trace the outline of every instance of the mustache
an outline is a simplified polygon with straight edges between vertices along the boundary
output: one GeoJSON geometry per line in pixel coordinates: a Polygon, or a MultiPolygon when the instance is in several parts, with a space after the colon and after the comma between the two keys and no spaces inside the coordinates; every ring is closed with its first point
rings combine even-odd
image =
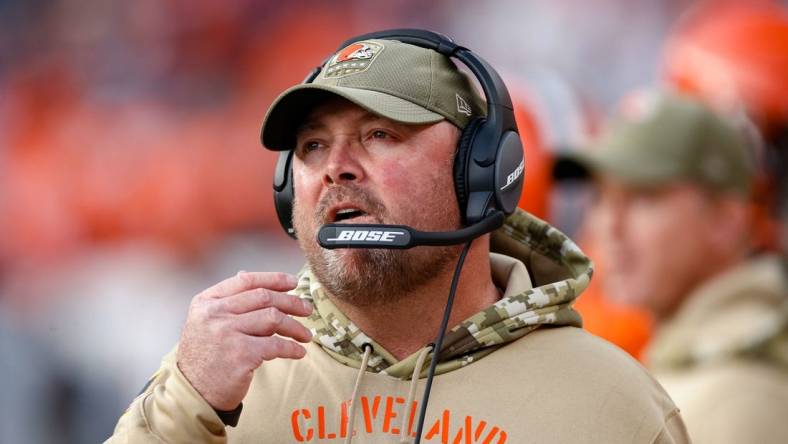
{"type": "Polygon", "coordinates": [[[318,203],[315,216],[319,225],[328,223],[328,212],[331,207],[341,202],[350,201],[364,209],[366,213],[378,219],[382,220],[382,216],[386,214],[385,206],[374,194],[353,184],[330,187],[321,198],[318,203]]]}

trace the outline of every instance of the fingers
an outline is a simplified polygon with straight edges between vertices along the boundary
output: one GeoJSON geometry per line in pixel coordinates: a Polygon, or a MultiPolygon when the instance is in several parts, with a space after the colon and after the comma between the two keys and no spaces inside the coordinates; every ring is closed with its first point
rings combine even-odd
{"type": "Polygon", "coordinates": [[[294,339],[300,342],[309,342],[312,336],[309,330],[289,315],[307,317],[312,311],[312,306],[309,302],[292,295],[260,288],[256,288],[213,301],[214,304],[219,304],[223,306],[220,310],[234,314],[231,317],[234,329],[242,333],[253,336],[268,336],[277,335],[294,339]]]}
{"type": "Polygon", "coordinates": [[[176,359],[179,367],[195,389],[215,408],[232,408],[238,405],[247,393],[251,380],[251,372],[265,361],[279,358],[298,359],[305,356],[307,350],[295,341],[308,342],[311,338],[311,332],[290,316],[308,316],[312,310],[311,304],[302,302],[299,298],[282,292],[295,288],[297,281],[295,276],[282,273],[241,272],[204,291],[193,298],[180,340],[176,359]]]}
{"type": "Polygon", "coordinates": [[[304,317],[311,314],[313,307],[309,302],[292,295],[260,288],[256,288],[223,298],[221,302],[229,312],[236,314],[241,314],[270,307],[274,307],[284,313],[296,316],[304,317]]]}
{"type": "Polygon", "coordinates": [[[282,292],[291,290],[297,286],[297,278],[293,275],[285,273],[257,272],[248,272],[242,271],[237,274],[205,290],[203,294],[209,297],[220,298],[230,296],[245,291],[257,288],[263,288],[282,292]]]}
{"type": "Polygon", "coordinates": [[[238,331],[248,335],[263,337],[277,335],[294,339],[300,342],[309,342],[312,336],[310,331],[296,320],[275,308],[267,308],[246,313],[239,315],[235,318],[238,331]]]}
{"type": "Polygon", "coordinates": [[[251,341],[248,341],[248,350],[261,360],[268,361],[279,358],[292,359],[299,359],[304,357],[306,353],[306,349],[301,345],[290,340],[275,336],[268,337],[250,337],[251,341]]]}

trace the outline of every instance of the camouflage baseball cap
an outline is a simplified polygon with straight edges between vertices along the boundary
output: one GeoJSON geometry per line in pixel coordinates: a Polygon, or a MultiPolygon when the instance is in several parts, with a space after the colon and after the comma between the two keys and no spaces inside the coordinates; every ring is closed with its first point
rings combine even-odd
{"type": "Polygon", "coordinates": [[[597,140],[587,149],[568,157],[592,173],[611,176],[630,184],[645,186],[656,186],[679,181],[693,182],[712,190],[748,194],[754,167],[752,153],[743,132],[696,100],[671,93],[660,93],[644,96],[637,106],[624,107],[597,140]]]}
{"type": "Polygon", "coordinates": [[[327,97],[339,96],[373,113],[401,123],[412,124],[434,123],[445,119],[462,129],[475,117],[484,116],[486,111],[485,103],[478,94],[469,78],[455,66],[449,58],[435,51],[393,40],[372,40],[354,42],[330,57],[312,83],[299,84],[286,90],[273,102],[264,119],[261,135],[262,144],[270,150],[291,150],[295,143],[295,132],[312,107],[327,97]]]}

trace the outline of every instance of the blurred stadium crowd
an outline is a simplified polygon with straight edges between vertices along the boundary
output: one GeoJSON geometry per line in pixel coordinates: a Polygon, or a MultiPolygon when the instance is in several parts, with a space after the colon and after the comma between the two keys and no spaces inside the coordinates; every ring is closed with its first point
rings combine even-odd
{"type": "MultiPolygon", "coordinates": [[[[518,107],[518,121],[526,146],[526,190],[520,205],[577,237],[595,261],[593,241],[580,224],[589,191],[573,183],[554,184],[551,167],[556,154],[582,147],[622,96],[636,88],[660,83],[660,62],[667,37],[683,14],[698,6],[691,0],[514,1],[387,1],[192,1],[0,0],[0,352],[0,442],[70,443],[98,442],[109,436],[118,416],[157,366],[158,359],[175,344],[190,298],[204,287],[239,270],[296,271],[302,260],[296,246],[282,233],[274,213],[270,186],[275,157],[259,147],[259,127],[267,106],[277,93],[299,80],[343,39],[363,32],[396,27],[424,27],[448,34],[484,56],[505,75],[518,107]]],[[[601,262],[599,277],[579,303],[587,328],[613,341],[636,356],[650,336],[651,320],[642,312],[606,301],[598,284],[605,274],[601,262]]],[[[774,244],[774,227],[764,229],[765,244],[774,244]]]]}

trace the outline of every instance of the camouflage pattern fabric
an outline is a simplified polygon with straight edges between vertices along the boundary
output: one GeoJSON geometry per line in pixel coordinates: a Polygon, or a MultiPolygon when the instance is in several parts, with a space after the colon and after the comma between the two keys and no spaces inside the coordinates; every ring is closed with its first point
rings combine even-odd
{"type": "MultiPolygon", "coordinates": [[[[589,284],[593,272],[591,262],[569,238],[545,222],[523,211],[519,210],[508,218],[496,235],[515,245],[529,256],[538,255],[552,262],[552,266],[562,272],[567,278],[541,285],[516,295],[506,297],[463,321],[446,333],[440,361],[436,367],[436,374],[452,371],[482,358],[498,348],[523,336],[543,325],[566,326],[581,326],[580,316],[571,306],[575,299],[589,284]]],[[[299,283],[292,293],[312,302],[315,308],[310,317],[299,319],[313,333],[313,340],[336,360],[354,368],[359,368],[365,342],[372,345],[374,350],[368,364],[368,371],[385,374],[402,379],[409,379],[413,372],[418,352],[402,360],[398,360],[353,324],[330,300],[307,266],[299,274],[299,283]]],[[[528,265],[530,257],[517,257],[528,265]]],[[[431,354],[421,373],[426,373],[431,354]]]]}

